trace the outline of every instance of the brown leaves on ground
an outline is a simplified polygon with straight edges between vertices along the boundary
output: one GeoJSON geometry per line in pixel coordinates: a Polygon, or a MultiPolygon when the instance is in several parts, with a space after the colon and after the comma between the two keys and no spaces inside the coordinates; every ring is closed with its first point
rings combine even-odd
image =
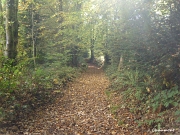
{"type": "MultiPolygon", "coordinates": [[[[3,133],[15,135],[16,134],[33,135],[37,134],[48,135],[91,135],[121,135],[138,134],[133,131],[129,132],[127,127],[118,126],[118,122],[111,113],[110,103],[108,103],[107,97],[105,91],[109,84],[108,80],[105,76],[102,70],[95,67],[91,65],[86,73],[84,73],[64,91],[64,95],[57,98],[55,103],[42,108],[37,109],[34,114],[30,115],[27,119],[20,122],[16,122],[12,127],[2,129],[1,132],[3,133]]],[[[127,116],[121,115],[125,117],[127,116]]]]}
{"type": "Polygon", "coordinates": [[[106,101],[106,96],[104,92],[108,85],[108,80],[105,76],[101,70],[91,65],[86,73],[82,74],[76,81],[69,86],[67,90],[64,90],[64,96],[57,98],[55,103],[47,106],[44,109],[42,108],[37,109],[35,115],[29,116],[29,118],[17,123],[13,126],[9,128],[4,129],[4,133],[9,134],[44,134],[71,135],[75,135],[90,134],[97,135],[101,134],[108,135],[113,134],[113,135],[117,134],[121,134],[119,127],[117,126],[117,122],[110,113],[107,100],[106,101]]]}

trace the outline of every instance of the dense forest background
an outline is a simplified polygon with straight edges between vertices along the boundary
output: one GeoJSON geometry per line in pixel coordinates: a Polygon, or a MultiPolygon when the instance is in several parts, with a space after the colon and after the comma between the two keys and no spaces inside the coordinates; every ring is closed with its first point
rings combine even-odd
{"type": "Polygon", "coordinates": [[[164,123],[169,123],[171,124],[180,122],[180,108],[179,110],[180,94],[179,90],[180,84],[180,1],[174,0],[77,0],[0,0],[0,121],[17,119],[21,113],[29,112],[41,105],[53,100],[49,95],[52,90],[59,89],[63,87],[87,67],[85,62],[93,62],[103,66],[111,82],[109,92],[118,92],[124,102],[123,106],[129,109],[129,111],[138,116],[139,126],[143,125],[150,126],[160,125],[164,123]]]}

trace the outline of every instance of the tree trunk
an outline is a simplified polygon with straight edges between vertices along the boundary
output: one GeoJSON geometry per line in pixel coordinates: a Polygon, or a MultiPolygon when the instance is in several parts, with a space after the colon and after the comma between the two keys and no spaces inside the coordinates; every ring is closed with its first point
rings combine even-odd
{"type": "Polygon", "coordinates": [[[0,49],[1,49],[0,55],[2,55],[1,52],[3,52],[3,50],[5,42],[5,30],[4,23],[3,14],[2,1],[0,0],[0,49]]]}
{"type": "Polygon", "coordinates": [[[105,65],[109,65],[110,63],[110,58],[108,54],[106,53],[105,52],[104,57],[105,61],[104,62],[105,65]]]}
{"type": "Polygon", "coordinates": [[[58,22],[61,24],[63,22],[63,18],[62,14],[63,10],[63,0],[57,0],[56,2],[58,6],[57,7],[58,18],[58,22]]]}
{"type": "Polygon", "coordinates": [[[31,34],[32,46],[33,48],[32,47],[33,52],[34,66],[36,65],[36,48],[35,43],[34,30],[34,15],[33,8],[34,10],[34,5],[32,2],[31,8],[32,6],[31,13],[31,23],[32,27],[31,30],[31,34]]]}
{"type": "Polygon", "coordinates": [[[94,53],[94,39],[91,39],[91,45],[90,50],[91,54],[89,55],[91,55],[90,62],[93,62],[95,58],[94,53]]]}
{"type": "Polygon", "coordinates": [[[10,59],[15,59],[17,54],[17,50],[16,48],[18,41],[18,22],[17,18],[18,4],[18,0],[7,0],[6,5],[6,45],[4,54],[5,56],[6,57],[10,59]]]}
{"type": "MultiPolygon", "coordinates": [[[[62,12],[63,10],[63,0],[59,0],[59,11],[62,12]]],[[[61,17],[61,16],[60,15],[60,17],[61,17]]]]}
{"type": "Polygon", "coordinates": [[[14,32],[14,44],[15,48],[14,46],[14,50],[15,56],[14,57],[15,59],[17,55],[17,51],[18,39],[18,1],[20,0],[15,0],[14,7],[14,27],[13,25],[14,32]]]}
{"type": "Polygon", "coordinates": [[[122,54],[119,61],[118,70],[119,72],[123,67],[123,56],[122,54]]]}
{"type": "Polygon", "coordinates": [[[93,62],[95,58],[94,53],[95,37],[94,29],[94,25],[92,21],[91,23],[92,26],[91,33],[92,31],[91,36],[91,44],[90,49],[91,55],[90,62],[93,62]]]}
{"type": "Polygon", "coordinates": [[[0,0],[0,24],[3,24],[3,12],[2,5],[2,1],[0,0]]]}

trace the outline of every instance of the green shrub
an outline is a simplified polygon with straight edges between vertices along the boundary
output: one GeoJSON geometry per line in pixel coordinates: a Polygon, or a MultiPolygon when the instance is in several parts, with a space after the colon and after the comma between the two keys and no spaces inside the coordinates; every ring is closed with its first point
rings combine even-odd
{"type": "Polygon", "coordinates": [[[178,86],[176,86],[172,88],[167,90],[163,90],[155,93],[154,92],[152,98],[150,99],[150,103],[154,111],[158,108],[160,104],[164,106],[162,107],[165,107],[165,109],[168,109],[170,107],[175,107],[179,105],[180,99],[178,98],[180,95],[180,93],[178,89],[178,86]]]}
{"type": "MultiPolygon", "coordinates": [[[[106,72],[110,79],[111,83],[110,88],[115,91],[120,93],[122,95],[122,99],[124,104],[124,106],[130,110],[130,112],[136,114],[134,115],[139,115],[142,117],[136,122],[140,124],[139,125],[139,126],[144,125],[148,125],[149,127],[153,127],[158,125],[158,124],[162,125],[166,121],[162,118],[164,118],[165,112],[172,108],[178,107],[180,100],[179,98],[180,94],[178,85],[175,85],[172,87],[164,89],[162,80],[157,81],[155,77],[151,77],[154,76],[150,74],[153,72],[147,71],[142,71],[135,69],[136,70],[129,69],[125,69],[119,72],[117,71],[116,66],[112,65],[106,69],[106,72]],[[153,114],[159,114],[157,115],[151,115],[153,114]]],[[[172,118],[175,113],[179,119],[179,111],[172,113],[172,118]]]]}

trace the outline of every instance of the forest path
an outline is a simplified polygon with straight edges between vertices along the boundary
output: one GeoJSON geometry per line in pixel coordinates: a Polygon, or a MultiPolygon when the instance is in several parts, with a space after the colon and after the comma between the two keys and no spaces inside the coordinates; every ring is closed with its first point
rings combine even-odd
{"type": "Polygon", "coordinates": [[[48,106],[45,111],[39,110],[37,115],[34,119],[33,117],[31,122],[27,122],[28,124],[23,123],[24,127],[21,131],[22,134],[33,135],[37,134],[48,135],[89,135],[123,135],[123,134],[117,124],[117,121],[113,117],[110,112],[109,105],[105,91],[109,84],[108,80],[104,74],[102,70],[92,65],[89,65],[87,72],[84,73],[72,83],[64,93],[64,97],[58,97],[55,103],[48,106]]]}

